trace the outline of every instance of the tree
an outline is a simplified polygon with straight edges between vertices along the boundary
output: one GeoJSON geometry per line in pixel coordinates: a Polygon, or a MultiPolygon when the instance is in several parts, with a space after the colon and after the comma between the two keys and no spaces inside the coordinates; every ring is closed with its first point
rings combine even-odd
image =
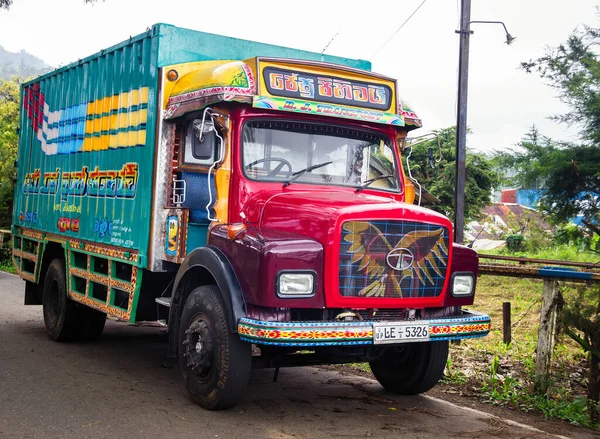
{"type": "Polygon", "coordinates": [[[19,122],[19,111],[20,107],[19,100],[20,81],[17,77],[9,81],[0,80],[0,227],[5,227],[11,224],[11,219],[14,183],[13,180],[16,176],[14,162],[17,156],[18,137],[17,130],[19,122]]]}
{"type": "MultiPolygon", "coordinates": [[[[528,72],[536,72],[558,91],[559,98],[568,105],[569,110],[566,114],[554,116],[554,120],[569,124],[575,124],[580,128],[581,144],[560,144],[545,140],[541,146],[538,136],[531,135],[521,143],[524,152],[517,158],[523,178],[542,178],[546,192],[541,206],[557,220],[565,220],[577,214],[583,214],[583,223],[593,232],[600,235],[600,61],[597,51],[600,41],[600,29],[586,26],[570,35],[566,43],[547,51],[546,55],[521,65],[528,72]]],[[[590,365],[588,396],[590,415],[593,420],[598,420],[598,400],[600,396],[600,291],[593,289],[592,298],[581,296],[568,307],[564,316],[565,332],[576,341],[589,353],[590,365]]]]}
{"type": "Polygon", "coordinates": [[[579,344],[585,351],[590,353],[590,370],[588,384],[588,405],[592,421],[596,422],[600,420],[598,409],[598,403],[600,400],[600,289],[597,285],[593,287],[587,285],[578,289],[579,293],[578,300],[565,304],[563,311],[563,322],[565,325],[565,333],[579,344]]]}
{"type": "Polygon", "coordinates": [[[535,171],[545,179],[547,194],[544,200],[544,206],[557,220],[565,220],[576,214],[583,214],[587,227],[600,234],[600,136],[600,59],[596,53],[600,42],[600,29],[585,25],[581,30],[577,30],[568,38],[567,42],[547,51],[546,56],[521,64],[527,72],[537,72],[549,85],[557,90],[559,98],[570,107],[566,114],[552,116],[555,121],[579,126],[582,145],[564,144],[554,144],[545,151],[529,150],[531,158],[543,165],[535,171]]]}
{"type": "MultiPolygon", "coordinates": [[[[0,9],[9,9],[13,3],[15,1],[13,0],[0,0],[0,9]]],[[[94,3],[99,0],[84,0],[85,3],[94,3]]]]}
{"type": "MultiPolygon", "coordinates": [[[[442,154],[441,160],[439,154],[437,140],[428,141],[415,145],[409,159],[410,168],[413,176],[425,188],[441,202],[432,208],[451,218],[454,214],[455,164],[455,144],[456,134],[455,126],[439,130],[440,143],[442,154]],[[433,168],[430,164],[429,153],[430,149],[437,162],[433,168]]],[[[483,208],[490,204],[492,189],[499,184],[499,174],[493,169],[491,160],[484,155],[470,151],[467,155],[466,169],[467,173],[465,189],[465,221],[479,217],[483,208]]],[[[404,151],[404,157],[408,157],[408,152],[404,151]]]]}
{"type": "Polygon", "coordinates": [[[578,215],[583,215],[583,220],[587,227],[599,234],[598,226],[600,218],[600,148],[592,143],[582,145],[558,143],[540,134],[536,128],[532,127],[519,144],[517,149],[498,154],[496,160],[503,165],[516,171],[514,182],[523,187],[540,187],[544,189],[544,195],[540,201],[540,208],[548,214],[555,223],[564,223],[578,215]]]}
{"type": "Polygon", "coordinates": [[[588,26],[583,26],[582,30],[577,30],[569,36],[566,43],[554,48],[548,49],[546,55],[537,59],[522,63],[522,67],[527,73],[536,72],[552,87],[557,90],[560,100],[569,106],[570,110],[567,114],[552,116],[555,121],[580,125],[582,139],[597,145],[600,144],[600,62],[596,53],[600,40],[600,28],[595,28],[588,26]]]}

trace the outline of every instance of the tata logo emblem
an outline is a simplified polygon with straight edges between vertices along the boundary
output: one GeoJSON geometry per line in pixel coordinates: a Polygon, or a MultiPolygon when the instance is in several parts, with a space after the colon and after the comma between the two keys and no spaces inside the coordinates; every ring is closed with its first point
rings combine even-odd
{"type": "Polygon", "coordinates": [[[399,271],[403,271],[411,267],[414,261],[414,256],[411,251],[405,248],[395,248],[387,254],[386,259],[388,266],[394,270],[399,271]]]}

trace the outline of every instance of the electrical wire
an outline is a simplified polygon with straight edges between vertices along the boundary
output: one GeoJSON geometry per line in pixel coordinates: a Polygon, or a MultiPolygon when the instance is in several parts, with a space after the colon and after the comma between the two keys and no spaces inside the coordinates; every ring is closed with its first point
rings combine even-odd
{"type": "Polygon", "coordinates": [[[423,5],[427,0],[423,0],[421,3],[413,12],[401,25],[387,41],[381,46],[377,50],[369,59],[369,61],[377,55],[395,36],[408,22],[416,13],[423,5]]]}
{"type": "Polygon", "coordinates": [[[321,54],[324,54],[327,49],[330,45],[340,33],[342,29],[339,29],[335,34],[323,49],[321,52],[321,54]]]}

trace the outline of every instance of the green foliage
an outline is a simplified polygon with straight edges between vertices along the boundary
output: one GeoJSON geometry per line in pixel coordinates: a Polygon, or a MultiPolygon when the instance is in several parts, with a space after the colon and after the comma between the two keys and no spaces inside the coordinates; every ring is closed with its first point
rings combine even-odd
{"type": "Polygon", "coordinates": [[[521,187],[543,187],[545,194],[540,201],[540,208],[556,223],[564,223],[582,212],[587,223],[592,224],[597,223],[600,218],[600,199],[593,194],[600,194],[600,148],[595,145],[583,145],[559,144],[540,134],[533,126],[519,144],[519,148],[506,152],[497,154],[495,160],[502,167],[514,169],[516,173],[511,182],[521,187]]]}
{"type": "Polygon", "coordinates": [[[446,366],[444,374],[442,381],[446,383],[465,384],[468,380],[467,376],[458,368],[452,366],[454,363],[452,359],[453,355],[453,351],[450,351],[448,357],[446,366]]]}
{"type": "Polygon", "coordinates": [[[600,236],[586,233],[584,229],[572,223],[568,223],[557,228],[553,235],[553,243],[558,245],[573,246],[579,251],[590,251],[595,252],[600,250],[600,236]]]}
{"type": "MultiPolygon", "coordinates": [[[[558,144],[539,137],[537,131],[532,130],[520,145],[524,153],[515,157],[515,163],[523,179],[542,179],[546,192],[540,205],[557,221],[566,221],[578,214],[583,214],[583,224],[597,235],[600,235],[600,62],[597,48],[600,43],[600,29],[584,26],[569,36],[567,42],[547,51],[546,56],[521,64],[527,72],[535,71],[557,91],[560,99],[569,106],[569,112],[553,117],[556,121],[579,125],[582,145],[558,144]]],[[[575,300],[566,301],[563,311],[564,332],[589,353],[590,369],[588,387],[588,405],[592,420],[599,421],[598,403],[600,396],[600,289],[587,287],[581,290],[575,300]]]]}
{"type": "Polygon", "coordinates": [[[512,252],[521,251],[524,249],[525,245],[525,238],[523,235],[517,234],[511,234],[506,237],[506,246],[508,250],[512,252]]]}
{"type": "MultiPolygon", "coordinates": [[[[428,149],[432,148],[435,158],[440,159],[436,140],[423,142],[414,146],[410,159],[410,168],[417,181],[433,195],[440,200],[440,204],[430,207],[451,218],[454,214],[454,195],[456,167],[455,151],[456,133],[455,127],[442,129],[439,133],[443,158],[432,168],[429,163],[428,154],[428,149]]],[[[483,154],[468,152],[466,166],[465,201],[465,222],[480,216],[482,208],[490,204],[492,189],[499,184],[499,175],[493,168],[491,160],[483,154]]],[[[409,154],[405,152],[405,157],[409,154]]]]}
{"type": "Polygon", "coordinates": [[[16,270],[12,262],[11,257],[11,248],[5,245],[3,246],[0,242],[0,271],[5,271],[16,274],[16,270]]]}
{"type": "Polygon", "coordinates": [[[579,395],[574,396],[570,387],[566,385],[559,375],[569,373],[565,371],[559,371],[556,376],[550,379],[549,394],[538,395],[530,391],[534,375],[534,362],[531,352],[535,347],[535,340],[530,340],[525,343],[515,341],[509,348],[501,342],[492,352],[493,357],[487,369],[482,372],[481,395],[484,401],[496,405],[518,409],[525,412],[536,411],[549,418],[560,419],[578,425],[597,429],[600,425],[586,408],[592,405],[588,404],[588,399],[579,395]],[[514,370],[514,364],[519,364],[523,366],[524,375],[514,370]]]}
{"type": "Polygon", "coordinates": [[[582,347],[584,351],[589,353],[590,361],[590,369],[588,381],[588,406],[593,420],[600,421],[600,412],[597,407],[600,402],[600,288],[597,284],[592,287],[588,286],[579,288],[578,294],[574,300],[566,301],[563,311],[564,332],[572,339],[582,347]]]}
{"type": "Polygon", "coordinates": [[[14,185],[13,180],[16,176],[14,162],[17,156],[18,137],[17,130],[19,121],[20,95],[19,93],[20,81],[16,78],[10,81],[6,81],[0,80],[0,227],[8,227],[11,222],[11,217],[14,185]]]}
{"type": "Polygon", "coordinates": [[[559,98],[570,107],[570,111],[566,114],[554,116],[555,120],[569,124],[576,124],[581,127],[582,138],[596,145],[600,142],[600,79],[600,61],[598,57],[597,47],[600,42],[600,29],[585,25],[569,36],[566,42],[555,48],[549,48],[544,56],[537,59],[522,63],[522,67],[528,72],[537,72],[552,87],[557,90],[559,98]]]}
{"type": "Polygon", "coordinates": [[[586,226],[600,235],[600,196],[600,119],[600,60],[597,49],[600,42],[600,29],[584,26],[569,37],[566,43],[548,50],[545,56],[521,64],[527,72],[536,72],[557,90],[559,98],[569,106],[569,110],[566,114],[554,116],[554,120],[581,127],[580,133],[583,144],[579,145],[567,144],[559,144],[541,136],[534,128],[519,145],[524,149],[515,155],[515,162],[518,166],[521,180],[529,181],[536,179],[543,182],[547,194],[542,200],[542,207],[558,221],[565,221],[579,213],[583,213],[586,226]]]}
{"type": "Polygon", "coordinates": [[[505,247],[500,249],[486,250],[485,253],[490,254],[509,254],[512,256],[542,259],[547,259],[580,262],[585,262],[598,263],[600,260],[600,256],[596,253],[582,249],[581,249],[574,245],[560,244],[556,244],[533,251],[528,249],[516,252],[509,252],[505,247]]]}

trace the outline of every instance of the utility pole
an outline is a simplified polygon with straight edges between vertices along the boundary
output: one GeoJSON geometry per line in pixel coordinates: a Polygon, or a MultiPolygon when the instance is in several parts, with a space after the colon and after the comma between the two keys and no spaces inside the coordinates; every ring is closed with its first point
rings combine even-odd
{"type": "Polygon", "coordinates": [[[455,209],[454,214],[454,241],[461,244],[464,242],[464,221],[465,199],[466,161],[466,141],[467,119],[468,75],[470,28],[471,0],[461,0],[461,11],[460,30],[456,31],[460,35],[459,60],[457,115],[456,138],[456,174],[454,204],[455,209]]]}

